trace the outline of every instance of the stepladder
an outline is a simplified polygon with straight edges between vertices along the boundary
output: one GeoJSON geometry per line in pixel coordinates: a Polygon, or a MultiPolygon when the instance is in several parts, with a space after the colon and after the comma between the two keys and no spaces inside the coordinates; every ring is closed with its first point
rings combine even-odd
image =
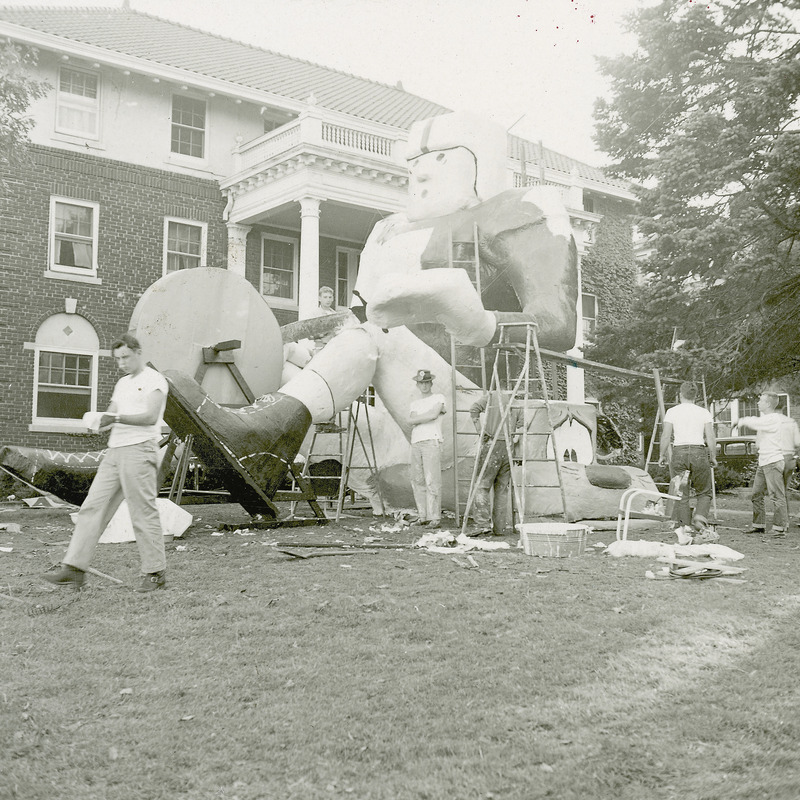
{"type": "MultiPolygon", "coordinates": [[[[369,486],[372,502],[382,506],[378,476],[377,460],[369,412],[370,395],[366,392],[347,409],[336,413],[330,420],[315,425],[302,470],[301,475],[313,488],[330,514],[338,521],[346,506],[349,497],[352,501],[357,492],[350,488],[351,481],[359,490],[366,491],[369,486]],[[327,503],[320,498],[327,497],[327,503]]],[[[294,504],[290,513],[294,514],[294,504]]]]}
{"type": "MultiPolygon", "coordinates": [[[[500,323],[499,340],[497,344],[481,427],[481,447],[475,460],[469,492],[462,522],[462,532],[466,532],[469,516],[485,502],[494,469],[503,461],[510,467],[504,480],[510,480],[512,516],[513,523],[528,522],[531,492],[556,492],[564,521],[569,521],[566,495],[558,451],[549,387],[539,346],[535,321],[500,323]]],[[[496,504],[503,485],[495,483],[494,490],[496,504]]]]}

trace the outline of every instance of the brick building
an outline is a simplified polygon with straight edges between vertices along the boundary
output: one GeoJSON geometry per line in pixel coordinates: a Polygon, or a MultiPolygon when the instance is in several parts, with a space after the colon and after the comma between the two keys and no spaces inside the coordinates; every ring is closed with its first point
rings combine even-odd
{"type": "MultiPolygon", "coordinates": [[[[308,315],[316,305],[319,285],[334,286],[338,306],[348,306],[362,246],[377,220],[404,207],[407,184],[404,150],[406,131],[414,121],[448,111],[444,107],[394,87],[297,60],[127,9],[0,8],[0,36],[38,51],[37,78],[48,82],[51,90],[29,109],[34,119],[30,167],[4,176],[8,186],[0,201],[0,349],[0,443],[77,450],[90,449],[95,441],[80,431],[83,411],[106,408],[117,373],[108,347],[124,328],[141,294],[164,273],[196,266],[220,267],[242,274],[263,294],[281,325],[308,315]]],[[[571,215],[580,253],[584,254],[604,213],[629,213],[635,200],[624,184],[606,178],[601,170],[509,135],[508,186],[547,184],[559,187],[571,215]]],[[[597,292],[587,293],[582,302],[585,329],[602,313],[597,292]]]]}

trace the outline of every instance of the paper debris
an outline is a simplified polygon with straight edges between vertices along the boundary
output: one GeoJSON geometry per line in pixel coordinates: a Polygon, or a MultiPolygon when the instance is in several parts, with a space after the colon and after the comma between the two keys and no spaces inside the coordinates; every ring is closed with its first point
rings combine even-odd
{"type": "Polygon", "coordinates": [[[460,554],[475,550],[494,551],[492,550],[510,549],[509,543],[504,541],[495,542],[469,537],[464,534],[459,534],[456,538],[448,530],[427,533],[414,543],[415,546],[427,549],[431,552],[450,554],[456,553],[460,554]]]}
{"type": "Polygon", "coordinates": [[[6,531],[10,533],[22,533],[21,528],[19,524],[15,523],[0,523],[0,530],[6,531]]]}

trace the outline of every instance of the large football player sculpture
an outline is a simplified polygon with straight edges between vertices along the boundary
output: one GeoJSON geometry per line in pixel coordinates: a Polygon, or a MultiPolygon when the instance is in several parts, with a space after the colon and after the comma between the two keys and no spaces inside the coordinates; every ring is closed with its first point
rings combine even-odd
{"type": "MultiPolygon", "coordinates": [[[[508,189],[507,134],[501,127],[466,114],[451,113],[413,124],[408,139],[409,198],[406,212],[391,215],[377,224],[363,247],[353,309],[362,324],[341,331],[277,392],[262,396],[249,406],[235,410],[216,405],[192,378],[177,371],[165,372],[172,393],[166,421],[179,433],[196,433],[195,448],[201,456],[208,443],[197,427],[213,430],[217,440],[265,492],[272,497],[312,423],[330,420],[335,413],[348,408],[371,384],[407,438],[410,434],[409,407],[414,395],[413,376],[422,368],[435,374],[434,390],[451,397],[451,367],[440,354],[443,330],[461,344],[482,347],[497,341],[500,321],[536,321],[540,346],[564,352],[574,345],[577,319],[577,255],[568,215],[556,194],[543,187],[508,189]],[[477,227],[482,292],[479,296],[467,271],[454,265],[453,246],[472,241],[477,227]]],[[[443,469],[457,462],[451,424],[444,420],[443,429],[451,433],[443,449],[443,469]]]]}

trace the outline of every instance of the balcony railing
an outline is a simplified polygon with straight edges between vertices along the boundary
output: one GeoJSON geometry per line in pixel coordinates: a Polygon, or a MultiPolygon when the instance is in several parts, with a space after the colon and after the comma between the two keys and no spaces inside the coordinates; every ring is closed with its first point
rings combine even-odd
{"type": "Polygon", "coordinates": [[[295,120],[249,142],[238,144],[234,151],[234,168],[236,173],[253,169],[271,159],[300,145],[315,145],[344,156],[361,155],[396,166],[405,165],[396,152],[396,140],[359,127],[358,123],[346,124],[323,120],[317,112],[303,114],[295,120]]]}

